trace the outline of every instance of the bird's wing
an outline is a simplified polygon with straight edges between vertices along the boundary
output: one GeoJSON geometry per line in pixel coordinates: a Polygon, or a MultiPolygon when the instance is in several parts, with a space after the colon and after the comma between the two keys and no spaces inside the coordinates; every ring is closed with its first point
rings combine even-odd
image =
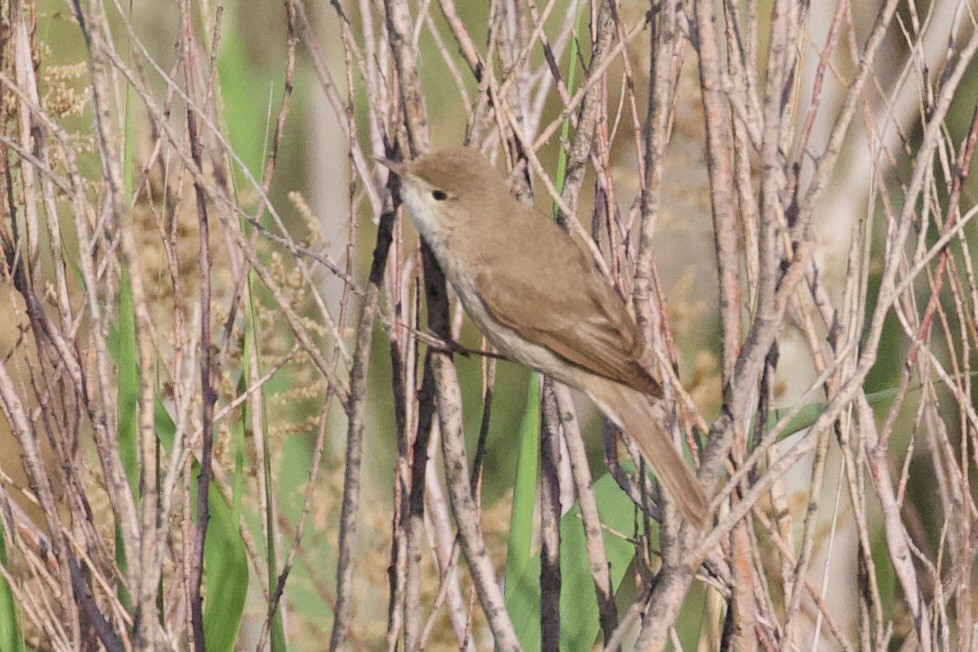
{"type": "Polygon", "coordinates": [[[516,264],[511,253],[510,260],[487,266],[487,270],[477,275],[475,281],[477,292],[490,315],[525,339],[547,349],[575,366],[654,396],[661,396],[661,388],[642,361],[645,350],[644,343],[622,299],[604,280],[589,259],[565,233],[559,232],[555,240],[515,255],[522,259],[516,264]],[[540,310],[539,306],[553,306],[554,310],[540,310]]]}

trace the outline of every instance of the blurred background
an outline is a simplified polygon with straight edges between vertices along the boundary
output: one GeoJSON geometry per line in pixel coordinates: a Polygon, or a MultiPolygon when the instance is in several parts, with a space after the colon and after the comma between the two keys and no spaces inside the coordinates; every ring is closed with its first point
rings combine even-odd
{"type": "MultiPolygon", "coordinates": [[[[181,650],[191,639],[197,472],[205,430],[213,436],[212,561],[204,561],[205,628],[228,649],[324,649],[334,629],[344,493],[349,493],[349,402],[381,214],[392,206],[386,174],[370,157],[408,155],[403,115],[407,82],[392,59],[391,16],[397,6],[409,16],[430,147],[479,146],[514,183],[530,178],[535,207],[551,215],[555,204],[523,148],[556,180],[578,133],[580,110],[563,111],[583,80],[592,82],[601,119],[577,183],[576,216],[614,269],[621,291],[631,297],[642,229],[654,234],[656,344],[671,354],[690,401],[683,425],[711,423],[722,414],[725,356],[706,124],[692,4],[681,7],[673,45],[668,121],[654,211],[647,210],[649,106],[661,3],[615,3],[611,61],[595,72],[597,1],[391,2],[10,2],[0,3],[5,273],[0,291],[10,316],[0,324],[4,415],[0,436],[6,569],[1,649],[108,648],[67,559],[83,559],[95,609],[127,648],[139,639],[137,586],[159,586],[156,643],[181,650]],[[157,579],[124,554],[152,550],[126,524],[144,514],[147,481],[159,488],[157,579]],[[487,89],[510,77],[515,120],[492,112],[487,89]],[[125,474],[136,500],[129,514],[110,480],[112,467],[125,474]],[[458,37],[460,24],[486,68],[474,75],[458,37]],[[210,418],[198,370],[203,358],[216,399],[210,418]],[[210,320],[210,349],[201,347],[203,322],[210,320]],[[202,255],[201,219],[212,225],[202,255]]],[[[778,408],[808,410],[809,420],[784,429],[763,458],[771,463],[813,434],[807,430],[839,385],[819,378],[839,342],[865,337],[886,270],[896,264],[906,282],[888,315],[861,391],[887,441],[886,459],[934,641],[919,642],[866,461],[859,427],[840,417],[757,505],[779,524],[751,520],[754,581],[762,614],[756,644],[814,649],[963,647],[970,639],[976,435],[970,373],[977,299],[970,252],[975,228],[963,226],[940,256],[926,257],[947,227],[975,206],[975,180],[968,178],[978,95],[974,2],[897,2],[829,174],[818,169],[859,68],[867,39],[889,3],[711,3],[724,67],[724,125],[752,145],[734,153],[742,334],[756,317],[757,205],[767,175],[775,175],[782,205],[820,183],[809,231],[793,241],[791,210],[780,210],[779,255],[785,269],[802,239],[812,244],[813,263],[783,319],[752,425],[774,429],[778,408]],[[764,98],[771,33],[785,29],[791,54],[780,111],[779,170],[762,166],[760,104],[739,104],[736,57],[745,57],[748,99],[764,98]],[[895,240],[908,189],[921,165],[928,171],[904,240],[895,240]],[[798,560],[767,540],[775,528],[798,560]],[[855,514],[848,488],[869,497],[855,514]],[[845,469],[839,440],[860,467],[845,469]],[[943,116],[936,136],[926,130],[935,112],[943,116]],[[962,61],[967,68],[952,85],[949,70],[962,61]],[[917,156],[939,139],[927,164],[917,156]]],[[[343,644],[356,649],[396,648],[405,624],[395,615],[406,527],[399,522],[410,485],[410,449],[419,419],[427,313],[417,233],[399,210],[369,338],[350,619],[343,644]]],[[[530,487],[531,552],[538,555],[535,468],[517,477],[528,430],[539,429],[537,377],[516,363],[455,355],[471,464],[492,393],[478,496],[486,545],[497,570],[513,587],[514,486],[530,487]]],[[[483,649],[493,645],[467,573],[458,573],[443,607],[438,573],[454,537],[435,444],[418,589],[429,649],[483,649]]],[[[716,649],[724,640],[730,577],[697,584],[675,622],[674,647],[716,649]]],[[[626,538],[617,598],[623,618],[656,567],[657,532],[625,506],[626,538]]],[[[604,423],[586,400],[574,397],[594,480],[607,479],[604,423]]],[[[488,346],[452,300],[454,330],[461,344],[477,351],[488,346]]],[[[561,476],[569,509],[575,497],[568,466],[561,476]]]]}

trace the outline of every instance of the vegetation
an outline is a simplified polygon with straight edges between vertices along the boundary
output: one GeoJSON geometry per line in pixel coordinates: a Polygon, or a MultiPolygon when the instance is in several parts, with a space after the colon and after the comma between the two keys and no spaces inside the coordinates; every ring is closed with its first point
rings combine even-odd
{"type": "Polygon", "coordinates": [[[8,315],[0,330],[0,650],[75,649],[526,649],[973,649],[978,433],[971,364],[978,341],[978,291],[972,254],[976,188],[970,176],[978,133],[978,29],[973,4],[960,0],[807,3],[777,0],[659,2],[494,0],[488,3],[416,0],[253,3],[0,0],[0,295],[8,315]],[[568,390],[496,356],[467,321],[401,208],[398,183],[374,158],[405,159],[459,143],[478,148],[506,172],[514,193],[586,240],[629,303],[659,362],[672,432],[714,497],[714,529],[694,533],[660,495],[631,444],[568,390]]]}

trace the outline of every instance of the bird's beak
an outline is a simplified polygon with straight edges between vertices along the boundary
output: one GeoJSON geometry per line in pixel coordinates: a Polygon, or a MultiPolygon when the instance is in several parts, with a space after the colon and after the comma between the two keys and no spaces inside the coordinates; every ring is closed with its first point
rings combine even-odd
{"type": "Polygon", "coordinates": [[[375,157],[375,161],[387,168],[396,175],[403,177],[407,172],[407,167],[405,163],[391,160],[381,157],[375,157]]]}

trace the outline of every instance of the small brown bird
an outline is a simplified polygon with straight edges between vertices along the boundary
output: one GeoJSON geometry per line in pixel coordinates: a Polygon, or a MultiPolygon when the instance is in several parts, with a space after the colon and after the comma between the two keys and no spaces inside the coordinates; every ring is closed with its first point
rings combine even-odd
{"type": "Polygon", "coordinates": [[[663,427],[662,388],[651,372],[650,358],[645,343],[621,296],[602,277],[589,253],[550,219],[516,201],[508,191],[504,180],[484,157],[473,149],[445,149],[406,163],[380,161],[401,178],[404,199],[415,223],[473,321],[502,353],[587,394],[638,446],[649,465],[689,521],[704,529],[710,509],[704,491],[663,427]]]}

